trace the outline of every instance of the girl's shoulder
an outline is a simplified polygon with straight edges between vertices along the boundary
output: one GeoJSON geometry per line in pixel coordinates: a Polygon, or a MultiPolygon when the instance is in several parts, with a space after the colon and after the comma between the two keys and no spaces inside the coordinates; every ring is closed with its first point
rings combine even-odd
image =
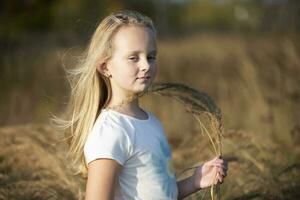
{"type": "Polygon", "coordinates": [[[124,141],[128,139],[132,144],[135,138],[134,132],[135,132],[133,128],[116,116],[114,115],[110,112],[101,112],[98,116],[92,128],[88,134],[86,142],[86,146],[89,146],[90,143],[94,143],[96,141],[103,140],[104,138],[108,138],[111,140],[120,140],[124,141]]]}
{"type": "Polygon", "coordinates": [[[119,117],[112,112],[107,110],[102,110],[95,122],[94,127],[103,128],[107,128],[120,129],[126,131],[130,130],[130,127],[119,117]]]}
{"type": "Polygon", "coordinates": [[[88,134],[87,138],[84,145],[84,155],[87,163],[98,158],[111,158],[117,160],[122,166],[128,158],[128,156],[132,154],[133,150],[133,146],[135,138],[135,135],[131,128],[119,119],[109,113],[102,112],[97,118],[91,130],[88,134]]]}

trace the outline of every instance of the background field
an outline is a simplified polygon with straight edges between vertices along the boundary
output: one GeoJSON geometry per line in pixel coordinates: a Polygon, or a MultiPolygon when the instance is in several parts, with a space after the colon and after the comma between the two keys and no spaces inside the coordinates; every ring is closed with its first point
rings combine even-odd
{"type": "MultiPolygon", "coordinates": [[[[69,91],[62,65],[72,66],[87,43],[96,21],[108,12],[121,8],[139,9],[153,18],[160,34],[158,40],[158,72],[155,82],[179,82],[205,92],[214,99],[222,111],[224,131],[223,149],[224,155],[229,161],[228,175],[221,187],[222,199],[298,199],[300,182],[299,166],[300,152],[300,86],[300,62],[299,23],[299,3],[292,1],[218,1],[189,1],[183,5],[182,1],[155,4],[151,1],[145,1],[148,6],[132,1],[105,3],[96,6],[90,1],[75,1],[71,4],[66,1],[47,3],[42,1],[17,3],[13,1],[4,1],[1,6],[1,21],[6,28],[1,27],[0,43],[1,47],[0,64],[0,126],[0,199],[77,199],[76,195],[83,195],[85,183],[79,176],[72,176],[65,157],[66,146],[58,141],[61,136],[49,125],[49,112],[56,113],[64,108],[69,91]],[[96,7],[88,12],[92,5],[96,7]],[[35,15],[40,17],[34,20],[35,15]]],[[[182,170],[210,159],[213,155],[209,148],[209,141],[200,134],[200,128],[191,115],[186,113],[184,107],[176,101],[152,94],[141,98],[142,105],[162,120],[173,154],[174,164],[179,180],[193,171],[180,174],[182,170]]],[[[204,195],[204,190],[186,199],[198,199],[204,195]]],[[[204,198],[209,200],[209,191],[204,198]]]]}

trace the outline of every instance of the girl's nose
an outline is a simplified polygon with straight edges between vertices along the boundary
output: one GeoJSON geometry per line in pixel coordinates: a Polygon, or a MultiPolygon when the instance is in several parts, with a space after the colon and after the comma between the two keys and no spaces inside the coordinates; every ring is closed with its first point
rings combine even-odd
{"type": "Polygon", "coordinates": [[[141,70],[144,71],[144,70],[148,71],[150,67],[150,64],[148,60],[147,59],[145,60],[141,63],[141,70]]]}

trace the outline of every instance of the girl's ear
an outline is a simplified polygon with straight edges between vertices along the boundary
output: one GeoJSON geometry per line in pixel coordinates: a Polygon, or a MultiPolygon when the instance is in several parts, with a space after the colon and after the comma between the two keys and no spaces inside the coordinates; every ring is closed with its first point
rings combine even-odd
{"type": "Polygon", "coordinates": [[[107,63],[105,62],[98,64],[97,67],[97,71],[103,75],[107,77],[110,77],[111,76],[107,67],[107,63]]]}

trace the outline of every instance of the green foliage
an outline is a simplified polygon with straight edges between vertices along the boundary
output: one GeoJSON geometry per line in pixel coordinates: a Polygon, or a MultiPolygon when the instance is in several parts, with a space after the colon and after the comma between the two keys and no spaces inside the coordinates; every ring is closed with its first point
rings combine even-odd
{"type": "Polygon", "coordinates": [[[137,10],[144,13],[152,18],[157,26],[161,35],[176,34],[186,32],[195,32],[200,30],[235,31],[263,31],[276,30],[287,31],[291,30],[295,31],[299,30],[298,16],[299,8],[297,2],[291,1],[282,1],[276,4],[271,1],[268,4],[263,1],[235,1],[231,0],[225,1],[204,0],[198,1],[167,1],[145,0],[141,1],[133,0],[110,0],[97,1],[91,0],[54,0],[50,1],[42,0],[23,1],[13,0],[5,0],[0,3],[1,10],[0,15],[1,28],[0,29],[0,41],[9,40],[13,41],[22,38],[22,34],[30,34],[33,32],[40,32],[44,33],[51,32],[85,35],[89,35],[94,29],[99,20],[104,16],[114,11],[122,9],[130,9],[137,10]]]}

